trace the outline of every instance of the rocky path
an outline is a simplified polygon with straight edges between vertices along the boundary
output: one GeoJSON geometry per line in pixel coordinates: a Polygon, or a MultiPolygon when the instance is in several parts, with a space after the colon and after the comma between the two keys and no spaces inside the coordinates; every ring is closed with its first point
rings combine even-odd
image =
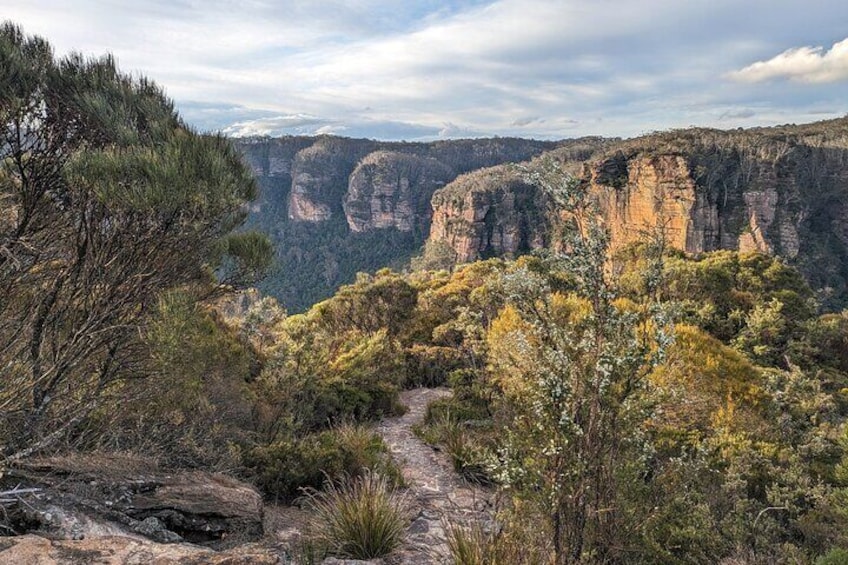
{"type": "Polygon", "coordinates": [[[413,433],[412,426],[423,421],[427,406],[430,402],[452,394],[446,389],[427,389],[421,388],[405,391],[401,395],[401,402],[409,408],[404,416],[384,420],[377,428],[403,472],[414,507],[414,518],[408,532],[408,542],[400,554],[401,564],[437,564],[449,562],[444,529],[444,520],[454,523],[472,523],[489,519],[490,495],[486,490],[467,483],[454,471],[447,455],[428,446],[413,433]]]}

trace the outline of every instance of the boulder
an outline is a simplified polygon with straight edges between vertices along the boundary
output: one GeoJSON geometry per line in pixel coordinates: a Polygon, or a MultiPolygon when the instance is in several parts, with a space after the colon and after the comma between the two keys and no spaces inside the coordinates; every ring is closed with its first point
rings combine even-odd
{"type": "Polygon", "coordinates": [[[263,535],[263,503],[260,494],[250,485],[225,476],[202,472],[166,472],[149,465],[117,456],[98,455],[37,459],[7,470],[5,480],[40,490],[19,496],[18,501],[5,504],[17,533],[35,533],[56,539],[76,539],[118,534],[138,534],[159,542],[171,543],[185,541],[223,548],[238,543],[257,539],[263,535]]]}
{"type": "Polygon", "coordinates": [[[112,536],[78,540],[51,540],[35,534],[0,539],[0,563],[35,565],[77,565],[85,563],[94,563],[106,565],[245,565],[273,565],[282,561],[270,550],[248,545],[219,552],[189,544],[162,544],[143,539],[120,536],[112,536]]]}

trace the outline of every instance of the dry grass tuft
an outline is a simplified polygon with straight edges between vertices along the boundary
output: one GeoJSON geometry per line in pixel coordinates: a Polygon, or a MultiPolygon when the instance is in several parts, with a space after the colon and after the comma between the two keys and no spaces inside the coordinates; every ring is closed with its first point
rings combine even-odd
{"type": "Polygon", "coordinates": [[[309,528],[311,535],[316,542],[325,548],[328,553],[340,557],[356,559],[370,559],[388,555],[402,543],[409,521],[408,503],[406,497],[397,490],[388,478],[369,471],[358,477],[346,477],[336,483],[329,483],[324,491],[308,490],[304,500],[307,509],[311,512],[309,528]]]}

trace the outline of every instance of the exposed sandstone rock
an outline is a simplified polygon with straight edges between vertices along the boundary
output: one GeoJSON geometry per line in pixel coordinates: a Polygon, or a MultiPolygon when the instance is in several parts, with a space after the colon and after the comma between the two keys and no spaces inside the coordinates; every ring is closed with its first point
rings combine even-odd
{"type": "Polygon", "coordinates": [[[444,189],[435,193],[432,202],[434,212],[430,235],[431,239],[447,243],[455,251],[458,262],[465,262],[496,255],[512,255],[547,245],[547,223],[544,217],[544,206],[536,189],[521,181],[517,174],[503,167],[493,168],[461,176],[444,189]]]}
{"type": "MultiPolygon", "coordinates": [[[[808,125],[743,131],[681,130],[606,145],[589,157],[565,148],[550,152],[578,177],[596,198],[616,249],[662,232],[670,246],[692,254],[724,248],[779,254],[796,263],[813,286],[848,301],[848,118],[808,125]]],[[[541,212],[516,205],[528,188],[496,167],[459,178],[434,194],[430,243],[450,246],[460,262],[493,255],[511,254],[545,245],[550,236],[541,212]]],[[[545,196],[537,194],[530,200],[539,204],[545,196]]]]}
{"type": "MultiPolygon", "coordinates": [[[[249,207],[248,226],[269,234],[276,249],[276,266],[259,286],[263,293],[274,296],[291,312],[298,312],[331,295],[342,284],[352,281],[356,273],[406,263],[427,239],[431,214],[429,198],[446,170],[452,172],[443,182],[448,182],[458,174],[501,163],[522,161],[558,146],[559,142],[507,138],[444,140],[428,143],[391,142],[319,136],[315,137],[251,138],[233,140],[257,176],[259,196],[249,207]],[[376,151],[406,156],[402,164],[391,165],[391,160],[360,167],[361,160],[376,151]],[[368,169],[382,177],[379,186],[371,185],[367,173],[368,169]],[[400,169],[401,178],[393,184],[387,175],[400,169]],[[413,173],[420,166],[426,174],[416,180],[413,173]],[[411,163],[414,167],[406,173],[402,169],[411,163]]],[[[585,152],[602,141],[584,140],[576,151],[585,152]]]]}
{"type": "Polygon", "coordinates": [[[313,145],[301,150],[296,154],[291,166],[291,187],[288,203],[288,218],[295,221],[318,222],[326,221],[341,210],[342,198],[347,186],[348,177],[361,157],[370,152],[373,145],[371,142],[356,143],[360,140],[344,140],[336,138],[322,138],[313,145]]]}
{"type": "Polygon", "coordinates": [[[249,485],[227,477],[201,472],[164,473],[155,469],[125,465],[123,457],[100,457],[46,458],[32,461],[7,471],[8,478],[43,490],[20,499],[21,503],[7,508],[28,531],[60,538],[75,538],[119,534],[140,534],[161,542],[192,541],[222,547],[235,542],[256,539],[262,535],[263,503],[260,494],[249,485]]]}
{"type": "MultiPolygon", "coordinates": [[[[293,221],[324,222],[341,210],[342,200],[349,182],[354,184],[354,190],[366,190],[369,199],[373,193],[358,179],[350,178],[360,159],[373,151],[405,156],[413,160],[396,163],[395,168],[408,174],[411,194],[422,189],[421,195],[415,193],[410,214],[416,222],[429,221],[429,196],[439,183],[447,182],[460,173],[505,162],[525,160],[557,145],[550,142],[505,138],[465,140],[448,140],[431,143],[377,142],[369,140],[340,138],[328,136],[310,137],[287,136],[278,139],[248,138],[235,141],[245,160],[260,182],[261,194],[250,210],[256,216],[275,215],[277,208],[264,205],[284,195],[287,208],[286,218],[293,221]],[[415,168],[422,168],[425,175],[434,175],[433,179],[415,179],[415,168]],[[430,181],[438,184],[430,188],[430,181]]],[[[381,173],[392,174],[391,160],[374,159],[371,164],[379,175],[381,167],[388,167],[381,173]]],[[[406,218],[389,223],[385,218],[376,222],[374,229],[408,223],[406,218]]],[[[376,193],[387,190],[388,184],[382,182],[376,193]]],[[[359,196],[349,198],[355,209],[359,196]]],[[[363,226],[354,213],[353,225],[363,226]]],[[[383,181],[388,181],[388,176],[381,174],[383,181]]],[[[587,141],[583,150],[593,144],[587,141]]]]}
{"type": "Polygon", "coordinates": [[[620,153],[611,159],[602,161],[589,174],[592,189],[597,196],[611,235],[611,244],[614,248],[652,236],[661,225],[669,246],[692,253],[716,249],[718,242],[718,222],[717,211],[697,188],[695,181],[691,177],[686,159],[678,155],[668,155],[637,157],[625,161],[620,153]],[[613,178],[609,176],[610,162],[620,174],[613,178]]]}
{"type": "Polygon", "coordinates": [[[353,232],[359,232],[393,227],[401,231],[411,231],[417,226],[426,226],[432,194],[455,176],[452,170],[435,160],[391,151],[378,151],[366,156],[351,174],[343,205],[348,225],[353,232]]]}
{"type": "Polygon", "coordinates": [[[51,540],[40,536],[27,535],[0,539],[0,563],[27,565],[76,565],[90,563],[109,565],[271,565],[282,562],[271,550],[248,546],[244,546],[226,551],[218,552],[188,544],[161,544],[142,539],[119,536],[100,537],[81,540],[51,540]]]}
{"type": "Polygon", "coordinates": [[[258,138],[249,138],[238,141],[237,145],[241,151],[245,161],[256,177],[279,177],[290,176],[292,164],[297,153],[301,150],[314,144],[315,138],[287,136],[278,139],[258,138]]]}

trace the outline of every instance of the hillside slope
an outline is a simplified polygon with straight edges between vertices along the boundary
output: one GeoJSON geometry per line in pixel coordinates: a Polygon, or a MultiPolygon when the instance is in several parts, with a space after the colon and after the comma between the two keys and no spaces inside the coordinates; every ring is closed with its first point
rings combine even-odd
{"type": "MultiPolygon", "coordinates": [[[[680,130],[602,145],[587,158],[563,147],[549,152],[595,194],[616,248],[641,239],[661,226],[670,246],[693,254],[720,249],[730,249],[778,254],[796,264],[829,305],[845,304],[848,292],[848,118],[806,125],[727,131],[700,129],[680,130]]],[[[493,256],[518,254],[550,244],[550,218],[544,216],[545,196],[521,180],[512,168],[495,167],[463,175],[434,194],[430,242],[451,248],[458,263],[493,256]]]]}

